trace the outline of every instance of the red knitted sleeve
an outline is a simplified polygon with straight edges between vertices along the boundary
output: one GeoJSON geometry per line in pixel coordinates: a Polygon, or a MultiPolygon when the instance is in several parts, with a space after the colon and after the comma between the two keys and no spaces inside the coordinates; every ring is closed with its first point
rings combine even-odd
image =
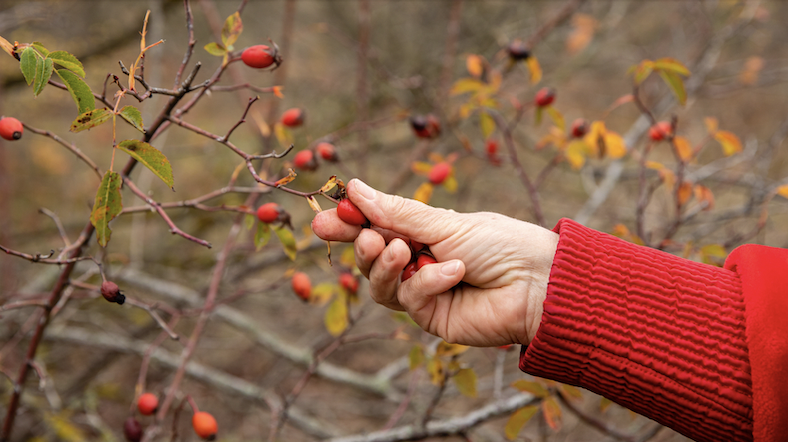
{"type": "Polygon", "coordinates": [[[752,396],[741,281],[732,271],[683,259],[654,249],[638,246],[565,219],[554,228],[560,237],[550,276],[541,324],[533,340],[521,355],[520,368],[530,374],[589,389],[698,441],[752,441],[752,396]]]}

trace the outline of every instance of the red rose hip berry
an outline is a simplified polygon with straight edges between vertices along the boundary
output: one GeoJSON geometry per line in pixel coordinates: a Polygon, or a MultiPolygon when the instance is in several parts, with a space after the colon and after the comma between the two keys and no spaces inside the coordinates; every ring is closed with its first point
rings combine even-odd
{"type": "Polygon", "coordinates": [[[417,259],[416,264],[417,262],[417,269],[420,269],[426,265],[433,264],[437,263],[437,260],[432,256],[428,254],[420,254],[417,259]]]}
{"type": "Polygon", "coordinates": [[[257,217],[261,222],[268,223],[272,223],[279,219],[280,214],[282,210],[280,206],[277,203],[272,202],[261,205],[256,212],[257,217]]]}
{"type": "Polygon", "coordinates": [[[540,89],[537,93],[535,97],[535,102],[538,107],[544,107],[549,105],[553,103],[555,98],[555,93],[554,89],[547,87],[540,89]]]}
{"type": "Polygon", "coordinates": [[[18,140],[22,137],[24,129],[22,123],[15,118],[11,117],[6,117],[1,119],[0,120],[0,136],[5,139],[11,141],[18,140]]]}
{"type": "Polygon", "coordinates": [[[214,417],[209,413],[200,411],[193,414],[192,425],[196,434],[203,439],[211,441],[215,440],[218,429],[218,425],[214,417]]]}
{"type": "Polygon", "coordinates": [[[425,116],[419,115],[411,117],[410,122],[412,128],[418,137],[429,139],[438,137],[441,131],[440,122],[437,117],[431,114],[425,116]]]}
{"type": "Polygon", "coordinates": [[[428,175],[428,178],[431,183],[437,185],[443,183],[450,174],[451,170],[451,165],[446,162],[442,162],[433,166],[428,175]]]}
{"type": "Polygon", "coordinates": [[[357,206],[348,199],[343,199],[339,204],[337,208],[337,213],[340,219],[346,223],[360,226],[369,223],[367,219],[357,206]]]}
{"type": "Polygon", "coordinates": [[[507,51],[510,58],[515,61],[525,60],[530,57],[530,52],[526,46],[522,41],[516,40],[510,43],[507,47],[507,51]]]}
{"type": "Polygon", "coordinates": [[[491,138],[486,141],[485,147],[485,151],[489,161],[494,166],[501,166],[501,160],[498,154],[499,145],[497,139],[491,138]]]}
{"type": "Polygon", "coordinates": [[[578,118],[572,123],[570,131],[573,138],[581,138],[587,133],[588,129],[588,124],[586,120],[582,118],[578,118]]]}
{"type": "Polygon", "coordinates": [[[351,294],[356,294],[359,286],[359,279],[350,273],[346,272],[340,275],[339,280],[340,285],[351,294]]]}
{"type": "Polygon", "coordinates": [[[124,423],[124,436],[128,442],[139,442],[142,438],[143,430],[141,424],[133,417],[129,417],[124,423]]]}
{"type": "Polygon", "coordinates": [[[159,403],[157,396],[151,393],[144,393],[138,398],[137,405],[138,409],[141,414],[146,416],[151,415],[157,410],[159,403]]]}
{"type": "Polygon", "coordinates": [[[654,141],[661,141],[672,133],[672,127],[670,122],[666,121],[661,121],[650,127],[649,132],[649,137],[654,141]]]}
{"type": "Polygon", "coordinates": [[[416,262],[411,262],[405,267],[401,276],[401,282],[404,282],[412,277],[416,273],[418,269],[417,264],[416,262]]]}
{"type": "Polygon", "coordinates": [[[316,150],[320,157],[329,162],[335,162],[339,160],[337,155],[335,146],[333,144],[326,142],[321,142],[316,146],[316,150]]]}
{"type": "Polygon", "coordinates": [[[244,50],[241,56],[243,63],[250,67],[260,69],[268,67],[275,63],[275,56],[273,55],[270,47],[266,45],[255,45],[244,50]]]}
{"type": "Polygon", "coordinates": [[[293,161],[296,168],[307,171],[314,171],[317,167],[317,163],[314,156],[314,152],[308,149],[300,151],[296,154],[293,161]]]}
{"type": "Polygon", "coordinates": [[[304,121],[305,117],[305,113],[302,109],[298,108],[292,108],[287,110],[282,114],[281,121],[282,124],[289,127],[297,127],[302,125],[304,121]]]}
{"type": "Polygon", "coordinates": [[[298,297],[304,301],[308,301],[310,297],[312,288],[311,281],[308,275],[302,272],[296,272],[293,276],[291,280],[291,286],[293,290],[298,297]]]}

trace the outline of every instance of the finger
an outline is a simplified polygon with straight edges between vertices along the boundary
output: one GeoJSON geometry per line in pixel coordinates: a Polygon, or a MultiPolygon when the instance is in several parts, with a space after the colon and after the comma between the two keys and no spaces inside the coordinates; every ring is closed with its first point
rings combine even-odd
{"type": "Polygon", "coordinates": [[[438,304],[437,299],[438,295],[444,294],[460,283],[465,273],[464,263],[460,260],[450,260],[443,263],[426,265],[421,268],[409,279],[399,286],[398,301],[418,325],[431,333],[445,337],[448,313],[451,302],[438,304]],[[446,311],[440,311],[445,307],[446,311]]]}
{"type": "Polygon", "coordinates": [[[360,226],[355,226],[345,223],[338,217],[336,209],[330,209],[317,214],[312,221],[311,226],[314,233],[323,240],[330,241],[353,242],[362,230],[360,226]]]}
{"type": "Polygon", "coordinates": [[[386,247],[386,243],[381,235],[370,229],[363,229],[354,242],[354,252],[356,264],[364,276],[369,278],[370,270],[374,262],[380,255],[386,247]]]}
{"type": "Polygon", "coordinates": [[[403,310],[397,299],[397,289],[399,285],[399,280],[401,272],[411,259],[411,252],[409,247],[405,242],[400,239],[394,239],[382,252],[372,265],[369,276],[370,282],[370,290],[372,298],[378,303],[390,308],[397,310],[403,310]]]}
{"type": "Polygon", "coordinates": [[[356,204],[373,225],[390,230],[427,244],[433,244],[452,234],[445,228],[451,218],[459,215],[444,209],[433,208],[421,202],[380,192],[368,186],[358,179],[352,179],[347,187],[348,195],[352,202],[356,204]]]}

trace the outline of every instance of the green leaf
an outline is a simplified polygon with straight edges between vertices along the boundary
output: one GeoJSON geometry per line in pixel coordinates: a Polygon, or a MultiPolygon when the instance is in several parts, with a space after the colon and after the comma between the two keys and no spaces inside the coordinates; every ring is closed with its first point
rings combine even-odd
{"type": "Polygon", "coordinates": [[[20,67],[24,77],[28,85],[32,84],[35,78],[36,72],[36,66],[38,58],[34,49],[27,47],[22,53],[20,61],[20,67]]]}
{"type": "Polygon", "coordinates": [[[276,234],[283,246],[285,254],[292,260],[295,260],[297,251],[296,242],[292,232],[284,227],[280,227],[278,228],[274,228],[274,233],[276,234]]]}
{"type": "Polygon", "coordinates": [[[319,284],[312,289],[309,298],[309,303],[315,305],[322,306],[328,303],[333,297],[335,293],[339,293],[340,288],[338,284],[327,282],[319,284]]]}
{"type": "Polygon", "coordinates": [[[49,80],[52,74],[53,70],[53,64],[52,60],[46,59],[38,59],[36,66],[36,77],[34,83],[34,95],[37,96],[41,93],[49,80]]]}
{"type": "Polygon", "coordinates": [[[683,81],[679,75],[671,71],[660,71],[659,73],[662,78],[671,90],[672,90],[678,101],[682,106],[686,103],[687,96],[683,81]]]}
{"type": "Polygon", "coordinates": [[[92,212],[90,218],[91,222],[95,228],[98,243],[104,248],[107,244],[111,235],[111,231],[108,225],[110,221],[116,217],[122,211],[122,197],[120,191],[120,187],[122,183],[122,178],[118,173],[111,171],[107,171],[104,176],[97,192],[92,212]]]}
{"type": "Polygon", "coordinates": [[[225,47],[220,44],[215,42],[212,42],[205,45],[204,48],[209,54],[216,56],[222,56],[226,55],[228,51],[225,47]]]}
{"type": "Polygon", "coordinates": [[[481,112],[479,115],[480,121],[480,127],[482,131],[484,139],[488,139],[495,129],[496,125],[494,119],[490,115],[485,112],[481,112]]]}
{"type": "Polygon", "coordinates": [[[257,251],[261,250],[266,244],[269,240],[271,236],[271,229],[268,223],[259,222],[254,238],[254,243],[257,251]]]}
{"type": "Polygon", "coordinates": [[[70,128],[70,131],[75,133],[98,126],[111,119],[112,115],[112,112],[105,108],[100,109],[96,109],[88,111],[82,114],[73,121],[70,128]]]}
{"type": "Polygon", "coordinates": [[[665,57],[666,58],[661,58],[653,62],[654,69],[662,71],[670,71],[683,76],[687,77],[691,75],[689,69],[685,67],[682,63],[677,60],[673,58],[665,57]]]}
{"type": "Polygon", "coordinates": [[[458,371],[452,379],[460,393],[467,397],[477,397],[477,392],[476,386],[477,382],[477,377],[473,369],[469,368],[465,368],[458,371]]]}
{"type": "Polygon", "coordinates": [[[86,76],[82,63],[73,55],[65,51],[54,51],[45,56],[52,60],[60,66],[78,75],[83,78],[86,76]]]}
{"type": "Polygon", "coordinates": [[[254,225],[256,218],[254,215],[248,214],[245,217],[245,223],[247,230],[251,230],[251,229],[254,225]]]}
{"type": "Polygon", "coordinates": [[[635,85],[639,85],[653,72],[654,66],[653,62],[650,60],[644,60],[634,68],[634,79],[635,85]]]}
{"type": "Polygon", "coordinates": [[[54,70],[65,84],[78,108],[78,112],[82,114],[90,110],[95,109],[95,104],[92,92],[89,86],[75,74],[69,70],[61,69],[54,70]]]}
{"type": "Polygon", "coordinates": [[[541,124],[542,117],[543,113],[543,107],[539,106],[537,106],[535,110],[535,125],[538,126],[541,124]]]}
{"type": "Polygon", "coordinates": [[[150,144],[137,140],[124,140],[117,145],[117,147],[148,168],[171,188],[174,186],[174,180],[170,163],[164,154],[150,144]]]}
{"type": "Polygon", "coordinates": [[[325,327],[332,336],[338,336],[348,327],[348,313],[346,301],[343,297],[337,297],[329,306],[324,317],[325,327]]]}
{"type": "Polygon", "coordinates": [[[232,47],[243,30],[243,26],[240,13],[236,12],[227,18],[222,29],[221,36],[223,44],[228,50],[232,50],[232,47]]]}
{"type": "Polygon", "coordinates": [[[50,53],[43,45],[42,43],[38,42],[35,42],[31,43],[32,48],[33,47],[42,55],[45,57],[50,53]]]}
{"type": "Polygon", "coordinates": [[[505,427],[505,437],[510,440],[515,440],[521,430],[536,413],[539,409],[539,407],[535,405],[531,405],[519,409],[511,415],[505,427]]]}
{"type": "Polygon", "coordinates": [[[543,386],[537,382],[533,381],[527,381],[523,379],[520,379],[511,384],[511,386],[521,391],[530,393],[535,396],[543,398],[549,395],[549,391],[543,386]]]}
{"type": "Polygon", "coordinates": [[[120,116],[130,123],[135,128],[144,134],[145,132],[143,124],[142,116],[139,110],[133,106],[127,105],[122,108],[120,112],[120,116]]]}

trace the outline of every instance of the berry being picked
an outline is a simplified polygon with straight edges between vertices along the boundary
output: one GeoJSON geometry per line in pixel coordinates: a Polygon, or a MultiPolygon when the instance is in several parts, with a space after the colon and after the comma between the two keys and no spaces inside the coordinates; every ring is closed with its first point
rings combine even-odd
{"type": "Polygon", "coordinates": [[[192,425],[195,432],[200,438],[211,441],[215,440],[218,429],[218,425],[214,417],[209,413],[200,411],[193,414],[192,425]]]}
{"type": "Polygon", "coordinates": [[[241,56],[243,63],[250,67],[260,69],[268,67],[276,62],[275,54],[268,45],[256,45],[247,48],[243,51],[241,56]]]}
{"type": "Polygon", "coordinates": [[[444,182],[451,172],[451,165],[446,162],[442,162],[433,166],[428,175],[429,181],[433,184],[438,185],[444,182]]]}
{"type": "Polygon", "coordinates": [[[326,142],[321,142],[316,146],[316,150],[320,157],[327,161],[331,162],[335,162],[339,159],[337,155],[335,146],[333,144],[326,142]]]}
{"type": "Polygon", "coordinates": [[[283,113],[280,121],[284,125],[290,127],[297,127],[302,125],[304,121],[305,117],[305,111],[299,108],[292,108],[287,110],[283,113]]]}
{"type": "Polygon", "coordinates": [[[420,269],[426,265],[433,264],[437,263],[437,260],[432,256],[424,253],[419,255],[416,262],[417,264],[417,269],[420,269]]]}
{"type": "Polygon", "coordinates": [[[339,280],[340,285],[351,294],[356,294],[358,290],[359,285],[359,281],[357,277],[348,272],[345,272],[340,275],[339,280]]]}
{"type": "Polygon", "coordinates": [[[535,96],[535,101],[536,105],[540,107],[544,107],[549,105],[553,103],[555,98],[555,90],[548,87],[544,87],[537,92],[535,96]]]}
{"type": "Polygon", "coordinates": [[[152,415],[157,409],[159,404],[158,397],[151,393],[144,393],[138,398],[137,405],[139,412],[143,415],[152,415]]]}
{"type": "Polygon", "coordinates": [[[401,282],[404,282],[413,276],[417,271],[418,269],[417,264],[414,260],[414,262],[411,262],[405,267],[401,276],[401,282]]]}
{"type": "Polygon", "coordinates": [[[269,202],[260,206],[256,212],[257,217],[261,222],[268,223],[272,223],[278,220],[282,211],[282,209],[278,204],[273,202],[269,202]]]}
{"type": "Polygon", "coordinates": [[[412,239],[410,239],[410,245],[413,252],[417,253],[419,252],[426,247],[423,243],[417,241],[412,239]]]}
{"type": "Polygon", "coordinates": [[[125,295],[123,295],[119,288],[117,284],[111,281],[104,281],[101,286],[101,293],[106,300],[110,302],[116,303],[120,305],[124,304],[125,300],[125,295]]]}
{"type": "Polygon", "coordinates": [[[1,119],[0,120],[0,136],[5,139],[11,141],[18,140],[22,137],[24,129],[22,123],[15,118],[11,117],[6,117],[1,119]]]}
{"type": "Polygon", "coordinates": [[[429,114],[425,116],[419,115],[411,117],[410,122],[412,128],[418,137],[429,139],[439,137],[441,130],[440,123],[436,116],[432,114],[429,114]]]}
{"type": "Polygon", "coordinates": [[[313,150],[306,149],[298,152],[295,156],[293,161],[296,168],[307,171],[315,171],[318,165],[315,159],[313,150]]]}
{"type": "Polygon", "coordinates": [[[570,131],[573,138],[580,138],[584,136],[588,130],[588,124],[586,120],[582,118],[578,118],[572,123],[570,131]]]}
{"type": "Polygon", "coordinates": [[[339,204],[337,208],[337,214],[340,219],[346,223],[353,225],[361,226],[368,223],[367,219],[357,206],[348,199],[343,199],[339,204]]]}
{"type": "Polygon", "coordinates": [[[670,122],[666,121],[660,121],[654,125],[649,128],[649,137],[654,141],[661,141],[672,133],[672,126],[670,122]]]}
{"type": "Polygon", "coordinates": [[[512,60],[517,61],[524,60],[530,57],[530,52],[523,42],[519,40],[515,40],[510,43],[507,47],[507,52],[509,56],[512,60]]]}
{"type": "Polygon", "coordinates": [[[125,438],[129,442],[138,442],[142,439],[143,431],[141,424],[133,417],[129,417],[124,423],[124,427],[123,429],[125,438]]]}
{"type": "Polygon", "coordinates": [[[298,297],[304,301],[308,301],[310,297],[312,288],[311,281],[309,277],[306,273],[300,272],[296,272],[293,276],[291,280],[291,287],[298,297]]]}
{"type": "Polygon", "coordinates": [[[489,161],[494,166],[501,166],[501,160],[498,155],[498,151],[499,145],[497,139],[491,138],[486,141],[485,146],[485,151],[489,161]]]}

